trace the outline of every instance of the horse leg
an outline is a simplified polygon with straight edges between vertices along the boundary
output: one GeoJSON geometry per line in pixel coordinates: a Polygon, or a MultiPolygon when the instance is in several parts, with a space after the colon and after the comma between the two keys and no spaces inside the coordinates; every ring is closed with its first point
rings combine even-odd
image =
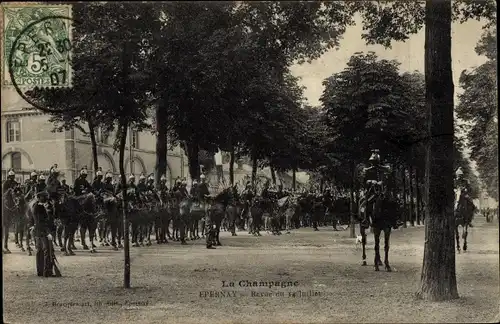
{"type": "Polygon", "coordinates": [[[25,251],[23,244],[24,235],[24,231],[26,227],[25,225],[21,223],[22,224],[18,224],[19,242],[19,247],[22,252],[26,252],[25,251]]]}
{"type": "Polygon", "coordinates": [[[94,241],[96,237],[97,222],[95,220],[91,220],[89,224],[89,238],[91,247],[90,251],[91,253],[95,253],[96,251],[96,247],[94,243],[94,241]]]}
{"type": "Polygon", "coordinates": [[[366,266],[367,265],[366,258],[366,249],[367,237],[366,232],[364,227],[360,226],[360,234],[362,237],[362,266],[366,266]]]}
{"type": "Polygon", "coordinates": [[[9,227],[8,225],[4,225],[3,228],[3,232],[4,238],[3,236],[4,242],[4,247],[3,252],[7,254],[11,253],[11,252],[8,248],[8,243],[9,231],[9,227]]]}
{"type": "MultiPolygon", "coordinates": [[[[86,236],[85,238],[86,231],[88,227],[87,222],[83,222],[80,226],[80,230],[81,242],[82,248],[85,250],[89,250],[89,248],[86,244],[86,236]]],[[[90,236],[90,233],[89,234],[90,236]]]]}
{"type": "Polygon", "coordinates": [[[30,231],[29,230],[26,225],[26,244],[28,252],[28,255],[31,256],[32,256],[32,249],[30,245],[31,235],[30,231]]]}
{"type": "Polygon", "coordinates": [[[187,244],[186,239],[186,230],[189,231],[189,228],[183,218],[179,222],[179,229],[178,227],[179,234],[179,238],[181,242],[182,245],[186,245],[187,244]]]}
{"type": "Polygon", "coordinates": [[[463,248],[464,253],[467,249],[467,243],[468,229],[468,225],[465,225],[463,228],[463,232],[462,237],[464,241],[463,248]]]}
{"type": "Polygon", "coordinates": [[[374,244],[375,254],[374,263],[375,271],[379,271],[380,254],[380,239],[381,229],[371,227],[373,228],[374,236],[374,244]]]}
{"type": "Polygon", "coordinates": [[[459,225],[456,225],[455,231],[456,245],[458,254],[459,253],[461,252],[460,245],[459,229],[458,228],[459,225]]]}
{"type": "Polygon", "coordinates": [[[389,264],[389,260],[388,255],[389,253],[390,243],[391,227],[389,227],[384,230],[384,249],[385,255],[384,262],[386,271],[391,272],[392,270],[389,264]]]}
{"type": "Polygon", "coordinates": [[[64,248],[62,240],[63,228],[62,224],[61,224],[57,227],[56,232],[56,239],[58,242],[58,244],[61,249],[62,252],[64,248]]]}

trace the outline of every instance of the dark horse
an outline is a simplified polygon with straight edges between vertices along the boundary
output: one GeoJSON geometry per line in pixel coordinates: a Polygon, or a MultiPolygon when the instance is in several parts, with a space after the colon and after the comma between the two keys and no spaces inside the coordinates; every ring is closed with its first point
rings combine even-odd
{"type": "Polygon", "coordinates": [[[220,230],[222,222],[225,217],[226,213],[231,213],[231,215],[228,214],[228,218],[235,218],[237,214],[236,205],[235,207],[236,202],[234,199],[234,191],[233,187],[228,187],[218,194],[213,198],[207,212],[208,216],[211,221],[212,228],[210,233],[206,233],[207,237],[207,241],[214,245],[221,246],[220,240],[219,238],[220,234],[220,230]]]}
{"type": "Polygon", "coordinates": [[[455,228],[456,244],[458,253],[461,253],[460,247],[459,226],[462,226],[462,237],[464,241],[463,246],[464,253],[467,249],[467,242],[468,228],[473,220],[474,213],[477,209],[470,198],[462,194],[460,197],[455,213],[455,228]]]}
{"type": "MultiPolygon", "coordinates": [[[[371,213],[371,223],[368,216],[366,208],[360,207],[360,216],[361,220],[360,225],[360,233],[362,237],[362,251],[363,266],[367,265],[366,260],[366,229],[370,226],[372,227],[374,235],[374,244],[375,254],[374,263],[375,271],[379,271],[379,266],[382,265],[380,254],[380,237],[382,230],[384,233],[384,250],[385,254],[384,261],[385,268],[388,272],[392,271],[389,262],[388,256],[389,252],[391,231],[400,213],[401,213],[399,203],[394,199],[380,192],[375,195],[373,206],[371,213]]],[[[363,205],[364,201],[360,204],[363,205]]]]}

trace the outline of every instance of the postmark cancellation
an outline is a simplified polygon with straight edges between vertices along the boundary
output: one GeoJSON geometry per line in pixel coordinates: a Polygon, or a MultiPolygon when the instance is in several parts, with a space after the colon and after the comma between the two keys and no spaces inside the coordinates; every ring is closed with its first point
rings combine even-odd
{"type": "Polygon", "coordinates": [[[71,5],[33,4],[2,5],[2,83],[3,87],[17,87],[25,89],[30,89],[36,87],[71,87],[72,83],[71,57],[72,41],[72,14],[71,5]]]}

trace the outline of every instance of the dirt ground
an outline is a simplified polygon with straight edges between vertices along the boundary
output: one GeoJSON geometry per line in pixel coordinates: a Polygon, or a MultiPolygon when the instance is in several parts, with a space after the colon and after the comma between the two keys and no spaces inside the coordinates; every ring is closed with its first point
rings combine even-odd
{"type": "Polygon", "coordinates": [[[274,236],[267,234],[258,238],[240,232],[236,238],[222,232],[222,246],[214,250],[206,250],[201,241],[190,242],[186,247],[176,243],[131,249],[132,290],[121,289],[123,277],[123,253],[101,247],[95,255],[79,249],[75,257],[58,256],[63,278],[40,278],[36,276],[34,258],[22,253],[11,243],[12,254],[4,255],[4,323],[11,323],[218,323],[342,323],[381,322],[491,322],[499,312],[499,233],[497,223],[486,224],[483,218],[477,217],[474,228],[469,229],[469,251],[456,256],[460,299],[451,302],[433,303],[416,300],[414,294],[418,289],[423,252],[423,226],[394,231],[391,240],[390,260],[394,271],[390,273],[373,269],[373,238],[368,236],[368,267],[361,266],[361,250],[348,235],[348,231],[333,232],[331,228],[321,228],[319,232],[308,229],[297,230],[288,235],[274,236]],[[242,280],[298,282],[296,287],[241,287],[237,284],[242,280]],[[222,287],[222,281],[234,282],[235,287],[222,287]],[[306,295],[299,298],[299,291],[306,295]],[[228,296],[221,296],[221,290],[228,296]]]}

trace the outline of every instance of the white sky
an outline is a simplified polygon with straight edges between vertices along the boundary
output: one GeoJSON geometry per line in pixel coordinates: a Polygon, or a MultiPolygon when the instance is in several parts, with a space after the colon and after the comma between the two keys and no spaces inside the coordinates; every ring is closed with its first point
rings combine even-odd
{"type": "MultiPolygon", "coordinates": [[[[349,27],[340,43],[340,48],[330,50],[321,57],[310,64],[306,63],[292,67],[293,74],[302,78],[301,82],[306,87],[305,95],[310,105],[320,105],[319,99],[323,91],[322,81],[334,73],[342,71],[351,56],[356,52],[363,52],[374,51],[380,58],[397,60],[401,63],[400,70],[405,71],[417,71],[424,72],[424,28],[417,34],[413,35],[405,42],[394,42],[391,50],[379,45],[373,45],[367,46],[361,38],[362,30],[361,18],[357,17],[355,26],[349,27]]],[[[486,57],[481,57],[476,54],[474,49],[482,33],[482,23],[474,20],[461,24],[455,22],[452,26],[452,54],[454,83],[456,87],[455,94],[458,90],[458,80],[462,70],[471,68],[480,65],[486,61],[486,57]]]]}

